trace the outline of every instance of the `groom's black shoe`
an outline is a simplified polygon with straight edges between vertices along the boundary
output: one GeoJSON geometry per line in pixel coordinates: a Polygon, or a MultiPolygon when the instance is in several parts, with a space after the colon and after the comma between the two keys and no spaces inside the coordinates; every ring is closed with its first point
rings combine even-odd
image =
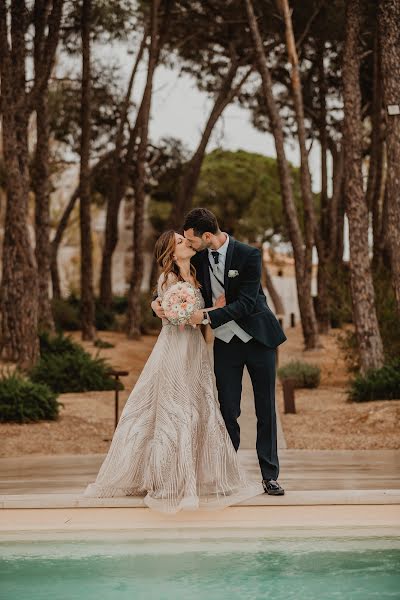
{"type": "Polygon", "coordinates": [[[274,495],[279,496],[286,494],[285,493],[284,489],[281,487],[277,481],[270,479],[272,480],[263,480],[262,483],[264,490],[264,492],[270,495],[274,495]]]}

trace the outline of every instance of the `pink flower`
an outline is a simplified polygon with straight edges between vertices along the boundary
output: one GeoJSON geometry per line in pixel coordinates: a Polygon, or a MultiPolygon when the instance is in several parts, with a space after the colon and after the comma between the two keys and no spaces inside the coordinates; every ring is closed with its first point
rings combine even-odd
{"type": "Polygon", "coordinates": [[[162,302],[162,306],[164,310],[166,318],[174,325],[178,325],[182,328],[189,323],[192,314],[196,307],[196,295],[194,287],[187,282],[181,282],[171,286],[164,295],[162,302]]]}

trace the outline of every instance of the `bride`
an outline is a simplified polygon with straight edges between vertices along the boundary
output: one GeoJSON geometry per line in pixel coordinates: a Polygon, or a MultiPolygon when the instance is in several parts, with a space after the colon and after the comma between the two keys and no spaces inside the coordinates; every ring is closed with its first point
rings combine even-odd
{"type": "MultiPolygon", "coordinates": [[[[239,466],[237,456],[227,431],[214,393],[212,367],[209,359],[207,347],[200,330],[190,325],[177,326],[164,319],[162,329],[151,354],[123,410],[108,453],[100,469],[96,481],[87,487],[84,496],[103,497],[145,495],[144,502],[150,508],[164,512],[175,512],[200,508],[222,508],[263,492],[260,484],[248,482],[239,466]]],[[[162,272],[158,282],[158,295],[161,300],[169,288],[179,281],[189,282],[194,288],[196,296],[196,309],[204,309],[204,303],[194,269],[189,260],[195,253],[184,237],[173,231],[167,231],[160,236],[155,247],[155,255],[162,272]]],[[[225,305],[222,296],[215,307],[209,310],[225,305]]]]}

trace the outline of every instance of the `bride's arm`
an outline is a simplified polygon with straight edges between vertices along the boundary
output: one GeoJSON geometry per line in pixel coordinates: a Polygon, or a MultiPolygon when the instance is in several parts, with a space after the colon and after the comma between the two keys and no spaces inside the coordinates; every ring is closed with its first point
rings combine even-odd
{"type": "Polygon", "coordinates": [[[158,279],[157,288],[158,294],[153,294],[153,299],[151,303],[151,308],[155,316],[159,317],[161,319],[165,319],[165,314],[164,310],[161,305],[162,297],[169,287],[173,285],[177,282],[177,278],[174,274],[170,273],[166,281],[162,272],[158,279]]]}

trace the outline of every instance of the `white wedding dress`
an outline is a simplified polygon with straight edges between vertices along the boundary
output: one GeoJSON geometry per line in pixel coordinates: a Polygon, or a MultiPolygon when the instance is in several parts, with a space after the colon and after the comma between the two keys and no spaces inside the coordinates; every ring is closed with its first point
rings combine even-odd
{"type": "MultiPolygon", "coordinates": [[[[237,456],[225,426],[214,391],[212,370],[206,344],[199,328],[188,326],[181,328],[164,319],[161,332],[150,356],[123,410],[108,453],[100,469],[96,481],[88,486],[84,495],[94,497],[107,497],[137,495],[145,496],[144,501],[149,508],[164,512],[175,512],[200,508],[218,508],[236,503],[264,492],[260,484],[247,481],[238,464],[237,456]]],[[[197,308],[204,308],[204,302],[200,291],[196,290],[197,308]]],[[[158,292],[161,299],[168,286],[161,290],[161,275],[158,286],[158,292]]]]}

